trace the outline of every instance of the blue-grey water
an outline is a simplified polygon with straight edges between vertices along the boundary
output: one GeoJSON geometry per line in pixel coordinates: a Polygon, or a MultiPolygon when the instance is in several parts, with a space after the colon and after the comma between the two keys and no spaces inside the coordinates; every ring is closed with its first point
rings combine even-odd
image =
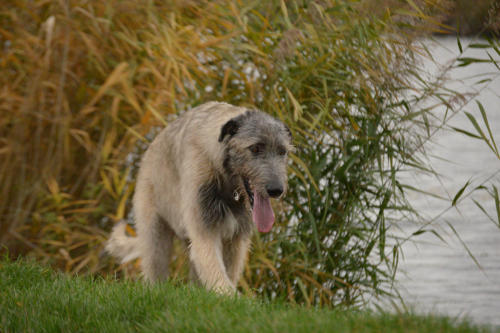
{"type": "MultiPolygon", "coordinates": [[[[404,301],[418,312],[445,314],[454,317],[466,317],[477,323],[488,324],[500,327],[500,226],[495,224],[470,200],[466,200],[449,210],[450,202],[412,192],[409,198],[417,210],[429,219],[438,218],[426,229],[434,229],[445,239],[446,243],[429,232],[416,237],[417,242],[407,242],[403,247],[404,254],[397,277],[404,301]],[[453,225],[461,240],[456,235],[448,224],[453,225]],[[477,261],[477,265],[467,251],[466,246],[477,261]]],[[[430,163],[442,177],[438,178],[417,174],[405,177],[405,181],[430,193],[452,198],[467,181],[471,180],[470,188],[480,185],[486,178],[493,176],[492,180],[500,191],[500,161],[483,142],[452,131],[442,131],[426,149],[431,155],[430,163]]],[[[491,64],[481,64],[452,71],[450,87],[464,91],[479,91],[478,99],[484,105],[493,135],[500,146],[500,77],[490,76],[495,79],[486,85],[473,86],[484,77],[480,74],[500,72],[491,64]]],[[[437,44],[426,42],[435,59],[444,66],[458,54],[457,40],[453,38],[437,38],[437,44]]],[[[490,196],[484,191],[478,191],[472,197],[483,206],[489,215],[498,223],[496,211],[490,196]]],[[[458,114],[450,120],[450,125],[476,132],[464,114],[458,114]]],[[[486,128],[481,118],[477,104],[473,102],[468,104],[464,109],[475,115],[485,132],[486,128]]],[[[475,49],[466,51],[466,55],[487,58],[485,51],[475,49]]],[[[432,74],[436,74],[439,68],[428,63],[424,66],[432,74]]],[[[408,235],[416,228],[409,226],[403,231],[408,235]]],[[[463,46],[472,41],[462,40],[463,46]]]]}

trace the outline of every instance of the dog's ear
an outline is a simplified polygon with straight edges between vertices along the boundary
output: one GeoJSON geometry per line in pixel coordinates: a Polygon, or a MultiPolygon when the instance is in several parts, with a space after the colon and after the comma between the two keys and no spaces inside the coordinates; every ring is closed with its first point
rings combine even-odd
{"type": "Polygon", "coordinates": [[[237,120],[233,118],[226,122],[222,128],[219,136],[218,141],[221,142],[223,141],[226,135],[232,136],[236,134],[240,126],[237,120]]]}

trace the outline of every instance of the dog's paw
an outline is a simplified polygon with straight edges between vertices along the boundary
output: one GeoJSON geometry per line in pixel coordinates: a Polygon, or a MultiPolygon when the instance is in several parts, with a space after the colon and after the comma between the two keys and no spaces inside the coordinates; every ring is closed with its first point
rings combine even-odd
{"type": "Polygon", "coordinates": [[[213,287],[212,290],[221,295],[234,295],[238,293],[238,292],[235,287],[235,286],[228,282],[224,283],[221,283],[213,287]]]}

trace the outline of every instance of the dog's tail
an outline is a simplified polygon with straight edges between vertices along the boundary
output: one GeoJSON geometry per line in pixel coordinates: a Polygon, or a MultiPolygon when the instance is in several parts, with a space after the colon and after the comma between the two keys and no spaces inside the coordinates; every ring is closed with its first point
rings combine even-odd
{"type": "Polygon", "coordinates": [[[140,254],[137,244],[137,237],[133,237],[127,236],[126,227],[127,226],[125,222],[121,222],[114,226],[109,239],[105,247],[106,252],[120,259],[121,263],[124,263],[137,258],[141,255],[140,254]]]}

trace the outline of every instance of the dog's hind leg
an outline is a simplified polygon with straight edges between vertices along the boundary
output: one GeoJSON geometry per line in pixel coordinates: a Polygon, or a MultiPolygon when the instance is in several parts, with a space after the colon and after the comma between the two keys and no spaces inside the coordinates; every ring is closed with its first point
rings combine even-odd
{"type": "Polygon", "coordinates": [[[152,187],[143,187],[136,191],[136,195],[134,198],[134,211],[136,220],[138,243],[142,269],[145,277],[148,281],[153,282],[163,280],[168,277],[173,242],[174,232],[168,225],[167,221],[163,220],[158,214],[154,206],[154,201],[152,197],[152,187]]]}

